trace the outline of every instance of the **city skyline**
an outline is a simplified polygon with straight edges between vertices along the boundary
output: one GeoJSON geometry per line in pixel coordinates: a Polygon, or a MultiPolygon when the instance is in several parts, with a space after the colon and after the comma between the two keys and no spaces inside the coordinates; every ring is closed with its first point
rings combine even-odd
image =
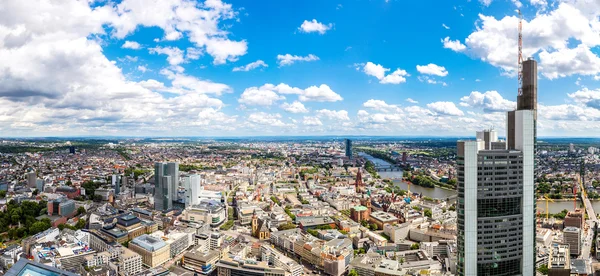
{"type": "Polygon", "coordinates": [[[517,8],[523,13],[523,57],[533,57],[539,64],[538,137],[599,137],[600,63],[598,47],[600,43],[600,3],[592,1],[496,0],[437,2],[431,10],[432,1],[407,2],[388,0],[345,2],[310,1],[297,4],[279,2],[215,1],[202,2],[179,0],[138,3],[130,0],[112,2],[96,1],[51,2],[40,5],[26,1],[8,1],[0,10],[0,60],[0,68],[0,137],[138,136],[191,137],[352,135],[469,137],[474,131],[494,126],[500,134],[505,132],[504,112],[516,109],[517,79],[517,8]]]}

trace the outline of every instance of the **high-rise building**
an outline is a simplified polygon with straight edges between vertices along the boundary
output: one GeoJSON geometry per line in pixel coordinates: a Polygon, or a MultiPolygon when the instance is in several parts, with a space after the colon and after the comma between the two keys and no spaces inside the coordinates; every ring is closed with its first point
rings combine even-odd
{"type": "Polygon", "coordinates": [[[156,210],[166,210],[171,209],[173,205],[173,201],[177,199],[176,191],[178,186],[179,178],[179,170],[178,163],[166,163],[156,162],[155,165],[155,187],[154,202],[156,210]]]}
{"type": "Polygon", "coordinates": [[[581,231],[579,228],[573,227],[567,227],[563,229],[563,243],[569,245],[569,250],[571,255],[573,255],[578,256],[581,252],[581,231]]]}
{"type": "Polygon", "coordinates": [[[111,181],[113,187],[114,185],[115,195],[118,195],[120,192],[121,176],[113,173],[111,181]]]}
{"type": "Polygon", "coordinates": [[[36,188],[36,184],[37,176],[35,171],[32,171],[27,173],[27,184],[29,188],[36,188]]]}
{"type": "Polygon", "coordinates": [[[536,131],[537,87],[536,71],[537,66],[534,60],[529,59],[524,64],[523,94],[518,96],[516,110],[507,113],[507,141],[499,141],[494,130],[488,130],[477,133],[477,141],[461,141],[457,142],[458,214],[458,252],[457,275],[535,275],[535,186],[534,182],[536,131]]]}
{"type": "Polygon", "coordinates": [[[345,139],[345,156],[351,159],[352,157],[352,141],[349,139],[345,139]]]}
{"type": "Polygon", "coordinates": [[[200,203],[199,194],[201,187],[201,176],[197,174],[194,174],[183,177],[182,183],[185,190],[185,208],[192,205],[196,205],[200,203]]]}

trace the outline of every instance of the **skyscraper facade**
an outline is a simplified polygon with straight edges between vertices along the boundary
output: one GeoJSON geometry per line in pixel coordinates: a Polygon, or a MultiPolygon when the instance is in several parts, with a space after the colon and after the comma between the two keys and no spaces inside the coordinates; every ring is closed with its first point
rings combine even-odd
{"type": "Polygon", "coordinates": [[[179,178],[179,170],[178,163],[168,163],[157,162],[155,165],[155,185],[154,204],[156,210],[167,210],[173,208],[173,201],[177,199],[176,191],[178,186],[179,178]]]}
{"type": "Polygon", "coordinates": [[[352,157],[352,141],[349,139],[345,139],[345,156],[351,159],[352,157]]]}
{"type": "Polygon", "coordinates": [[[477,141],[458,141],[457,146],[457,156],[458,200],[457,204],[458,220],[458,258],[457,271],[459,275],[535,275],[535,189],[534,178],[535,164],[537,85],[536,75],[530,71],[537,71],[535,61],[530,59],[524,62],[524,71],[523,94],[517,97],[517,110],[507,113],[506,141],[500,141],[494,130],[488,130],[477,133],[477,141]]]}

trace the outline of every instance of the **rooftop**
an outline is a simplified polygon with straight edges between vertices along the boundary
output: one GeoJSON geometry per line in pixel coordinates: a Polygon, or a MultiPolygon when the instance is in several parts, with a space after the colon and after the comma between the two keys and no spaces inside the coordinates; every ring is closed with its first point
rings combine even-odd
{"type": "Polygon", "coordinates": [[[13,265],[4,275],[9,276],[75,276],[79,274],[72,273],[52,267],[40,264],[33,261],[28,260],[25,258],[21,258],[18,262],[13,265]]]}
{"type": "Polygon", "coordinates": [[[162,240],[158,238],[156,238],[146,234],[144,234],[132,240],[131,243],[132,243],[143,248],[148,251],[152,251],[153,252],[162,248],[166,246],[167,244],[162,240]]]}

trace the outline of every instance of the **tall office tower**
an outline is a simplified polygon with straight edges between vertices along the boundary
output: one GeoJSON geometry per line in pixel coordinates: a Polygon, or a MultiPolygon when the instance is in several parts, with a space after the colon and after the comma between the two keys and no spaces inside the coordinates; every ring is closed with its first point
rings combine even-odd
{"type": "Polygon", "coordinates": [[[176,192],[178,187],[179,187],[179,164],[176,162],[169,162],[171,163],[167,163],[167,167],[168,175],[171,176],[171,192],[172,190],[171,196],[171,200],[176,201],[177,200],[177,196],[176,192]]]}
{"type": "Polygon", "coordinates": [[[29,188],[36,188],[36,184],[37,176],[35,171],[32,171],[27,173],[27,184],[29,188]]]}
{"type": "MultiPolygon", "coordinates": [[[[532,110],[537,111],[537,62],[533,58],[529,58],[523,62],[523,70],[522,95],[517,97],[517,110],[532,110]]],[[[534,112],[534,119],[537,120],[537,112],[534,112]]]]}
{"type": "Polygon", "coordinates": [[[345,156],[351,159],[352,157],[352,141],[349,139],[345,139],[345,156]]]}
{"type": "Polygon", "coordinates": [[[111,183],[113,187],[114,186],[115,195],[118,195],[120,192],[121,176],[116,174],[113,174],[111,179],[111,183]]]}
{"type": "Polygon", "coordinates": [[[183,186],[185,189],[185,207],[187,207],[192,205],[196,205],[200,203],[198,196],[201,188],[201,176],[196,174],[192,174],[183,178],[183,186]]]}
{"type": "Polygon", "coordinates": [[[458,203],[458,260],[457,271],[459,275],[535,275],[535,186],[534,182],[537,104],[537,63],[531,58],[523,63],[523,93],[517,98],[517,110],[507,113],[506,143],[498,141],[496,132],[492,130],[477,133],[477,141],[459,141],[457,145],[458,203]]]}
{"type": "Polygon", "coordinates": [[[154,204],[156,210],[167,210],[172,208],[172,204],[173,200],[176,200],[177,194],[176,195],[177,186],[179,178],[179,174],[178,163],[166,163],[157,162],[155,165],[155,185],[154,204]]]}

